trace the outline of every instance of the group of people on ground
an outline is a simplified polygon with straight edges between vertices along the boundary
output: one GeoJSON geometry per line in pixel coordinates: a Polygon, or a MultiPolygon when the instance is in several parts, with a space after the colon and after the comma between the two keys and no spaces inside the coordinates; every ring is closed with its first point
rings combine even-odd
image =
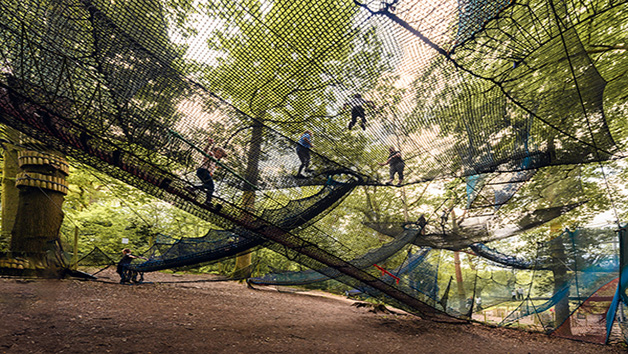
{"type": "MultiPolygon", "coordinates": [[[[483,309],[482,306],[482,300],[480,296],[479,296],[475,298],[475,307],[474,307],[476,311],[480,311],[483,309]]],[[[465,303],[467,309],[471,309],[472,305],[473,305],[474,299],[473,297],[469,297],[466,301],[466,305],[465,303]]]]}
{"type": "Polygon", "coordinates": [[[522,287],[518,287],[518,288],[512,290],[512,300],[524,300],[524,290],[522,287]]]}

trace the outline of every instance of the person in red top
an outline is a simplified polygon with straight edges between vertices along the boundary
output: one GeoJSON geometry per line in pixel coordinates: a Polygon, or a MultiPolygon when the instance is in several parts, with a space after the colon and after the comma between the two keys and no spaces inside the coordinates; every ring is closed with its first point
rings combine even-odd
{"type": "Polygon", "coordinates": [[[223,148],[217,147],[214,146],[214,140],[210,138],[207,146],[205,150],[206,157],[205,155],[201,165],[196,172],[197,177],[201,180],[202,184],[199,188],[205,190],[207,197],[204,204],[211,205],[211,201],[214,191],[215,185],[214,187],[213,174],[217,167],[217,161],[228,155],[223,148]]]}
{"type": "Polygon", "coordinates": [[[404,178],[404,170],[405,164],[401,156],[401,152],[394,149],[394,147],[389,147],[389,156],[386,162],[378,164],[382,166],[390,165],[389,172],[389,176],[390,178],[388,182],[385,183],[388,185],[392,185],[393,180],[396,173],[398,175],[399,179],[397,186],[401,186],[404,178]]]}

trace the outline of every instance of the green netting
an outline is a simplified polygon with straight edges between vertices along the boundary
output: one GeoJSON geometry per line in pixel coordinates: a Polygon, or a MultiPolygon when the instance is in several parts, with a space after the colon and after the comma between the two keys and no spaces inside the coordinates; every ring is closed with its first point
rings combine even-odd
{"type": "MultiPolygon", "coordinates": [[[[535,262],[545,267],[515,272],[556,273],[552,290],[521,279],[504,277],[501,267],[465,280],[450,270],[460,254],[443,251],[421,263],[422,270],[411,272],[398,285],[349,263],[357,256],[331,235],[311,227],[359,185],[383,187],[385,180],[373,162],[385,160],[389,146],[401,150],[405,165],[404,185],[458,177],[465,191],[454,195],[430,213],[425,233],[414,240],[416,245],[461,250],[473,244],[511,237],[562,216],[586,203],[585,184],[607,178],[603,172],[592,179],[583,174],[625,157],[626,63],[623,46],[616,43],[628,16],[627,1],[393,1],[383,2],[321,1],[317,2],[279,1],[260,3],[243,1],[185,2],[146,0],[124,3],[98,0],[4,0],[0,6],[0,121],[70,156],[215,224],[234,238],[259,241],[292,260],[315,269],[333,269],[348,277],[345,283],[410,310],[431,311],[426,303],[455,315],[476,316],[478,308],[497,306],[511,294],[514,284],[528,285],[533,298],[542,298],[564,323],[567,313],[585,301],[582,295],[571,304],[571,290],[588,294],[605,278],[581,265],[596,261],[577,253],[590,251],[579,243],[563,252],[575,268],[563,269],[540,254],[535,262]],[[213,175],[213,195],[200,189],[196,169],[205,162],[209,137],[228,152],[213,175]],[[311,169],[305,178],[294,178],[301,162],[295,150],[304,130],[312,131],[311,169]],[[356,92],[374,104],[366,108],[364,130],[348,130],[350,114],[344,107],[353,104],[356,92]],[[583,273],[576,286],[565,280],[570,271],[583,273]],[[537,193],[520,193],[528,187],[537,193]],[[340,188],[325,189],[337,182],[340,188]]],[[[191,263],[228,255],[212,242],[223,238],[216,233],[201,252],[183,241],[171,259],[191,263]]],[[[384,233],[394,230],[402,220],[373,226],[384,233]]],[[[542,328],[558,328],[561,321],[542,318],[542,328]]]]}
{"type": "Polygon", "coordinates": [[[81,255],[77,263],[78,266],[92,267],[96,267],[111,266],[116,264],[117,262],[115,261],[108,255],[99,248],[95,246],[91,251],[84,255],[81,255]]]}
{"type": "MultiPolygon", "coordinates": [[[[390,258],[398,252],[404,247],[416,240],[425,225],[425,219],[421,218],[416,224],[409,224],[404,226],[404,230],[391,241],[384,244],[380,247],[349,261],[352,265],[362,269],[371,267],[390,258]]],[[[339,270],[326,268],[328,269],[312,269],[304,271],[295,272],[275,273],[266,275],[263,277],[251,278],[247,281],[252,284],[273,285],[302,285],[332,279],[337,279],[343,275],[339,270]]]]}

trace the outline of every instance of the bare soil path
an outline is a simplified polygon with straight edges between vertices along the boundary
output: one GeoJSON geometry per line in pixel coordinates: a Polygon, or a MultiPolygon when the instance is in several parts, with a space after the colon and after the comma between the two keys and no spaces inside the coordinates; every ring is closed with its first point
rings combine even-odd
{"type": "Polygon", "coordinates": [[[412,315],[375,313],[352,305],[352,300],[324,293],[292,293],[250,289],[244,284],[231,281],[210,281],[216,277],[205,275],[176,275],[161,273],[149,273],[145,279],[154,283],[129,286],[118,285],[115,273],[107,271],[102,281],[58,280],[22,280],[15,278],[0,278],[0,353],[344,353],[574,353],[585,354],[626,353],[624,345],[602,346],[501,328],[491,328],[476,324],[447,324],[430,322],[412,315]]]}

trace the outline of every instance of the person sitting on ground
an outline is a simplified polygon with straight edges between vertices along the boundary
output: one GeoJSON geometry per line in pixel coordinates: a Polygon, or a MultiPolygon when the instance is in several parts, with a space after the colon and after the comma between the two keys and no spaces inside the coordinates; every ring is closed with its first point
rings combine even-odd
{"type": "Polygon", "coordinates": [[[199,188],[205,190],[207,196],[204,204],[211,206],[211,202],[214,191],[214,187],[213,174],[217,167],[217,161],[228,155],[223,148],[213,146],[215,142],[210,138],[207,146],[205,150],[205,155],[203,159],[203,162],[196,172],[197,177],[201,180],[202,184],[199,188]]]}
{"type": "Polygon", "coordinates": [[[367,105],[374,109],[376,107],[372,101],[364,100],[359,93],[356,93],[351,100],[344,105],[343,108],[351,107],[351,121],[348,126],[349,131],[356,123],[358,118],[361,118],[361,126],[364,131],[366,129],[365,125],[366,125],[365,111],[364,106],[367,105]]]}
{"type": "Polygon", "coordinates": [[[390,179],[385,183],[391,186],[394,179],[395,174],[397,174],[399,179],[397,186],[401,186],[404,178],[404,173],[403,175],[405,164],[401,157],[401,153],[393,147],[389,147],[389,156],[386,162],[383,163],[379,163],[379,165],[384,166],[388,164],[390,165],[389,171],[389,175],[390,179]]]}
{"type": "Polygon", "coordinates": [[[302,174],[302,170],[307,173],[314,172],[309,168],[310,158],[310,150],[313,146],[311,141],[313,133],[306,129],[299,139],[297,143],[296,152],[301,164],[298,170],[296,177],[299,178],[307,178],[302,174]]]}
{"type": "Polygon", "coordinates": [[[130,248],[126,248],[122,250],[123,257],[118,263],[116,272],[121,276],[120,284],[124,284],[131,281],[131,271],[127,268],[133,260],[138,258],[142,259],[147,260],[147,258],[139,256],[132,255],[130,248]]]}

